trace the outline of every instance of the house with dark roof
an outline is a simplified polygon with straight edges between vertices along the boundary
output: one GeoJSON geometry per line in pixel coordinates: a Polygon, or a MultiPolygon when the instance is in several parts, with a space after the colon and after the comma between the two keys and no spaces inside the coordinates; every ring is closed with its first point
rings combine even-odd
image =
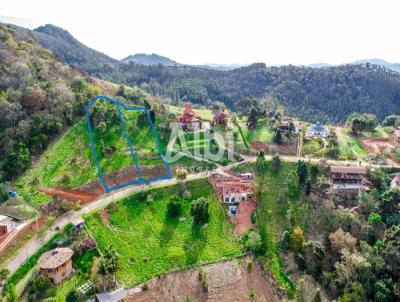
{"type": "Polygon", "coordinates": [[[194,130],[201,129],[202,123],[201,119],[199,115],[193,111],[189,103],[186,103],[184,111],[181,116],[178,117],[178,121],[181,126],[183,130],[194,130]]]}
{"type": "Polygon", "coordinates": [[[220,111],[216,113],[211,123],[211,126],[219,126],[225,128],[227,127],[229,123],[230,117],[229,113],[227,109],[223,110],[225,111],[220,111]]]}
{"type": "Polygon", "coordinates": [[[330,166],[330,179],[331,189],[333,193],[354,194],[359,195],[361,191],[362,187],[363,180],[365,179],[366,174],[366,170],[364,167],[354,166],[330,166]]]}
{"type": "Polygon", "coordinates": [[[322,124],[318,122],[316,124],[308,128],[306,133],[306,137],[309,138],[318,138],[320,137],[325,138],[329,136],[330,134],[329,130],[322,124]]]}

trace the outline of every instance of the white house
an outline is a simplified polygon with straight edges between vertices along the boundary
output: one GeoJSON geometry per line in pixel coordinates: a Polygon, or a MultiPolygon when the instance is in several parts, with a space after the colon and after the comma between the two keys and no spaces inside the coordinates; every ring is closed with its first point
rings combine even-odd
{"type": "Polygon", "coordinates": [[[324,138],[328,137],[330,133],[328,129],[321,124],[322,123],[317,122],[316,124],[308,128],[306,133],[306,137],[309,138],[321,137],[324,138]]]}

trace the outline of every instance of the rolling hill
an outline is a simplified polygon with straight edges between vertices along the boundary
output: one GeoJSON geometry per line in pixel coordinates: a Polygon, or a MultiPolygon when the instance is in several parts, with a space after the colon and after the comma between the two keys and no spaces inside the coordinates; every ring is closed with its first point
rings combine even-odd
{"type": "Polygon", "coordinates": [[[17,30],[13,27],[0,23],[0,177],[0,181],[20,176],[31,165],[31,157],[41,154],[46,148],[52,139],[74,124],[83,114],[83,106],[94,96],[101,93],[113,95],[116,89],[115,85],[93,78],[73,67],[64,65],[47,49],[38,44],[29,33],[17,30]]]}
{"type": "Polygon", "coordinates": [[[299,66],[291,66],[267,67],[263,62],[231,70],[217,70],[204,67],[181,65],[175,66],[149,65],[137,64],[133,62],[125,63],[120,63],[102,54],[84,46],[62,29],[49,25],[37,29],[32,33],[42,45],[50,49],[68,64],[73,64],[90,74],[106,80],[142,87],[150,93],[169,97],[176,101],[186,95],[192,102],[208,105],[217,100],[223,102],[232,109],[237,108],[237,102],[245,98],[253,98],[272,97],[276,102],[285,107],[287,113],[311,122],[319,121],[336,123],[345,121],[346,117],[353,112],[375,113],[381,121],[385,116],[392,114],[400,114],[400,74],[381,66],[372,64],[352,64],[319,68],[315,68],[299,66]],[[64,47],[66,43],[71,47],[64,47]],[[70,50],[76,48],[80,51],[70,50]]]}

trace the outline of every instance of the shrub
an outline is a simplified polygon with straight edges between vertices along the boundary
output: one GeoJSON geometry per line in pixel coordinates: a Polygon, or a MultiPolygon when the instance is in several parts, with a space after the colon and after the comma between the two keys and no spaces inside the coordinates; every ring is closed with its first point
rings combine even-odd
{"type": "Polygon", "coordinates": [[[276,173],[280,170],[281,162],[279,155],[274,155],[271,162],[270,167],[270,168],[272,172],[276,173]]]}
{"type": "Polygon", "coordinates": [[[182,205],[181,201],[178,196],[175,195],[170,198],[170,199],[167,206],[167,215],[172,218],[176,218],[181,215],[182,209],[182,205]]]}
{"type": "Polygon", "coordinates": [[[192,202],[190,212],[194,219],[195,224],[203,224],[208,222],[209,220],[209,212],[208,210],[209,204],[205,198],[203,197],[202,197],[192,202]]]}
{"type": "Polygon", "coordinates": [[[7,188],[4,184],[0,183],[0,204],[1,204],[6,201],[8,200],[9,196],[7,189],[7,188]]]}
{"type": "Polygon", "coordinates": [[[288,251],[290,247],[290,233],[288,231],[284,231],[282,235],[282,238],[280,242],[280,246],[283,251],[288,251]]]}
{"type": "Polygon", "coordinates": [[[304,241],[304,236],[303,231],[298,225],[297,227],[293,229],[290,239],[290,242],[291,250],[296,253],[300,252],[302,249],[302,248],[304,241]]]}
{"type": "Polygon", "coordinates": [[[249,290],[249,294],[248,294],[250,299],[252,299],[252,300],[256,298],[256,293],[255,288],[254,290],[253,288],[249,290]]]}
{"type": "Polygon", "coordinates": [[[253,267],[253,261],[252,260],[248,260],[247,263],[247,271],[250,272],[252,271],[253,267]]]}
{"type": "Polygon", "coordinates": [[[51,280],[46,276],[39,276],[35,278],[34,278],[32,282],[32,288],[33,292],[39,295],[43,294],[45,291],[51,287],[51,280]]]}
{"type": "Polygon", "coordinates": [[[346,249],[350,251],[353,251],[357,242],[356,238],[353,237],[350,233],[346,232],[345,232],[340,228],[334,232],[329,235],[329,237],[333,251],[339,252],[344,249],[346,249]]]}
{"type": "Polygon", "coordinates": [[[75,289],[73,289],[69,291],[66,297],[66,302],[74,302],[78,301],[79,298],[78,293],[75,289]]]}
{"type": "Polygon", "coordinates": [[[370,225],[378,222],[382,222],[382,218],[380,214],[376,213],[371,213],[368,218],[368,224],[370,224],[370,225]]]}
{"type": "Polygon", "coordinates": [[[245,242],[244,244],[246,248],[247,249],[255,253],[257,252],[261,252],[263,247],[262,246],[262,241],[261,236],[257,233],[253,231],[250,231],[245,238],[245,242]]]}
{"type": "Polygon", "coordinates": [[[303,184],[306,180],[308,175],[308,168],[306,162],[302,160],[299,160],[297,163],[296,171],[299,178],[299,182],[303,184]]]}

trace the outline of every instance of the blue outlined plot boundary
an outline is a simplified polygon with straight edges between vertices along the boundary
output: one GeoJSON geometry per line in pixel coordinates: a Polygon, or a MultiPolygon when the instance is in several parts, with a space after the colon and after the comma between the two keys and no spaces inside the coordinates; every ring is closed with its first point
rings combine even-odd
{"type": "Polygon", "coordinates": [[[90,145],[93,156],[99,175],[99,177],[104,188],[107,193],[119,189],[132,185],[148,183],[159,180],[171,179],[172,177],[170,166],[162,152],[160,141],[153,123],[151,120],[150,114],[147,108],[141,107],[129,107],[119,101],[106,96],[96,96],[84,107],[86,120],[89,133],[90,145]],[[137,173],[138,179],[134,181],[131,181],[113,186],[108,186],[105,180],[100,166],[95,148],[92,129],[89,115],[89,111],[98,100],[103,100],[109,103],[114,104],[118,113],[123,134],[128,144],[129,148],[134,164],[133,168],[137,173]],[[150,178],[141,178],[141,171],[128,134],[126,131],[125,123],[120,109],[121,107],[125,110],[130,111],[142,111],[146,114],[156,141],[158,151],[165,165],[167,173],[167,176],[162,176],[150,178]]]}

